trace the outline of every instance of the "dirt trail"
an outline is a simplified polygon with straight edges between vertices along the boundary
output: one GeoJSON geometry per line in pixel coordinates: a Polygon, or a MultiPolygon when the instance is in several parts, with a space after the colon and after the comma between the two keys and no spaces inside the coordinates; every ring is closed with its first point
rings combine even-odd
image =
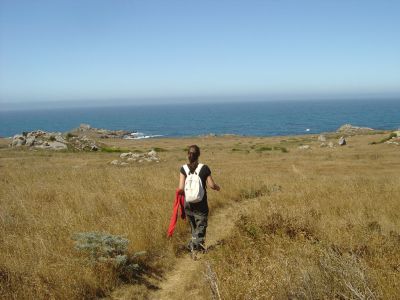
{"type": "MultiPolygon", "coordinates": [[[[207,258],[205,254],[200,260],[193,261],[188,254],[183,257],[178,259],[175,269],[164,277],[166,279],[159,284],[159,289],[150,295],[150,299],[164,300],[180,299],[182,295],[186,295],[190,298],[196,296],[197,300],[200,293],[196,290],[184,291],[185,287],[191,285],[186,282],[191,279],[191,274],[200,270],[207,258]]],[[[207,229],[207,247],[215,246],[220,241],[229,236],[234,226],[235,220],[249,208],[259,204],[259,202],[255,199],[239,202],[241,203],[235,202],[230,206],[219,210],[209,218],[209,225],[207,229]]]]}
{"type": "MultiPolygon", "coordinates": [[[[150,292],[149,299],[160,300],[168,300],[181,299],[184,294],[187,298],[202,299],[203,292],[197,287],[193,287],[190,282],[193,275],[197,272],[202,272],[204,263],[207,259],[207,254],[205,254],[198,260],[193,260],[188,253],[182,256],[178,258],[174,269],[168,273],[165,274],[164,279],[157,284],[157,290],[150,292]]],[[[207,247],[215,246],[218,242],[229,236],[234,226],[235,221],[239,215],[244,213],[248,210],[260,204],[255,197],[254,199],[245,200],[240,202],[233,202],[227,207],[219,209],[209,217],[209,224],[207,230],[207,238],[206,243],[207,247]]],[[[129,285],[113,293],[111,299],[133,299],[131,293],[129,293],[129,285]]]]}

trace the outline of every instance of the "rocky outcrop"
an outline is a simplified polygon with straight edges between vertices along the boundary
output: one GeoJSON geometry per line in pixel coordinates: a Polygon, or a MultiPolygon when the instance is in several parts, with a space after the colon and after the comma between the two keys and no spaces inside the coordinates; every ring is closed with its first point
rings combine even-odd
{"type": "Polygon", "coordinates": [[[343,136],[341,137],[340,138],[338,142],[339,145],[342,146],[346,145],[347,144],[346,140],[343,136]]]}
{"type": "Polygon", "coordinates": [[[12,147],[21,147],[41,149],[58,150],[64,150],[71,149],[81,151],[96,151],[100,149],[96,142],[84,136],[80,137],[69,135],[65,136],[61,133],[48,132],[40,130],[29,132],[23,132],[22,134],[18,134],[14,136],[10,145],[12,147]]]}
{"type": "Polygon", "coordinates": [[[76,128],[69,132],[70,134],[79,136],[83,135],[92,137],[97,138],[105,139],[110,138],[123,138],[130,135],[135,132],[124,130],[112,130],[97,128],[92,127],[88,124],[79,124],[81,125],[77,128],[76,128]]]}
{"type": "Polygon", "coordinates": [[[125,166],[134,163],[150,162],[154,162],[158,163],[160,160],[156,151],[152,150],[146,154],[136,153],[129,152],[120,154],[120,159],[111,161],[110,164],[115,165],[125,166]]]}
{"type": "Polygon", "coordinates": [[[354,126],[350,124],[344,124],[346,125],[342,125],[337,131],[339,133],[349,135],[367,134],[374,130],[374,129],[366,127],[362,127],[354,126]]]}

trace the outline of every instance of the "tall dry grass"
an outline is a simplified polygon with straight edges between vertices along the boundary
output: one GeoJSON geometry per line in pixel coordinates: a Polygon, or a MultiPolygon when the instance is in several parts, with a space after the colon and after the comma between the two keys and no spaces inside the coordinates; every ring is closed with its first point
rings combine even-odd
{"type": "MultiPolygon", "coordinates": [[[[197,142],[202,146],[199,140],[180,140],[174,141],[156,140],[153,144],[125,142],[124,148],[135,147],[147,152],[151,147],[166,149],[160,155],[162,161],[158,163],[139,163],[124,167],[111,166],[108,162],[119,157],[119,153],[75,153],[1,149],[0,156],[1,177],[0,182],[0,295],[5,298],[24,299],[62,299],[103,297],[123,282],[115,268],[105,265],[92,265],[88,263],[86,257],[76,251],[72,237],[78,232],[104,232],[125,237],[130,240],[129,247],[130,253],[143,250],[147,251],[147,256],[140,261],[143,268],[148,273],[143,280],[136,278],[138,294],[146,294],[147,287],[153,284],[152,277],[156,278],[173,265],[175,256],[180,245],[185,244],[189,233],[186,224],[180,222],[173,240],[166,239],[166,231],[170,217],[175,189],[178,184],[179,168],[186,160],[184,149],[187,145],[197,142]]],[[[210,192],[210,201],[212,209],[220,206],[235,195],[239,195],[243,187],[253,184],[253,180],[246,176],[229,192],[223,193],[217,198],[210,192]]],[[[212,148],[204,149],[203,157],[215,173],[216,179],[223,178],[223,172],[214,162],[212,148]]],[[[221,185],[233,185],[233,175],[228,175],[221,185]]]]}
{"type": "Polygon", "coordinates": [[[266,171],[272,165],[263,159],[258,168],[270,181],[282,187],[281,191],[262,196],[258,199],[259,205],[249,213],[243,214],[236,224],[234,233],[219,249],[212,253],[212,264],[218,278],[222,299],[396,299],[400,293],[400,159],[398,155],[399,148],[384,145],[380,147],[367,146],[368,137],[356,137],[351,147],[336,149],[314,149],[308,152],[299,152],[288,155],[282,163],[278,172],[266,171]]]}
{"type": "Polygon", "coordinates": [[[279,298],[294,297],[305,298],[356,297],[358,293],[366,297],[389,297],[399,290],[399,236],[399,160],[397,148],[387,145],[367,145],[380,137],[368,136],[351,138],[347,147],[335,149],[319,148],[315,139],[308,136],[295,138],[255,138],[233,137],[140,141],[112,141],[112,146],[146,151],[153,147],[164,149],[160,154],[161,162],[136,164],[125,167],[111,166],[109,162],[118,157],[119,153],[56,153],[41,151],[20,151],[4,148],[0,150],[0,294],[1,298],[28,299],[64,299],[104,297],[126,281],[113,266],[89,264],[85,256],[75,250],[72,237],[75,233],[97,231],[123,236],[130,240],[129,253],[146,250],[148,254],[139,261],[144,272],[130,281],[136,285],[136,298],[145,298],[148,290],[173,264],[179,248],[188,239],[188,227],[179,221],[176,234],[172,240],[165,239],[180,167],[186,160],[185,147],[196,142],[202,149],[201,160],[209,165],[216,180],[224,189],[219,193],[209,192],[211,214],[234,201],[252,198],[260,200],[258,209],[238,221],[235,234],[213,253],[211,266],[219,280],[221,296],[226,299],[236,299],[272,297],[279,298]],[[311,151],[297,150],[300,143],[314,143],[311,151]],[[243,285],[243,275],[250,279],[243,285]],[[289,150],[284,152],[278,146],[289,150]]]}

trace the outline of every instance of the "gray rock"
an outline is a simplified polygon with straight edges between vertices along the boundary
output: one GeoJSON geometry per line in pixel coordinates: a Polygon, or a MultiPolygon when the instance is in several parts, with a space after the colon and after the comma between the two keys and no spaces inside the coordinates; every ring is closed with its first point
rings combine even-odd
{"type": "Polygon", "coordinates": [[[121,159],[124,159],[132,157],[132,152],[127,152],[129,153],[121,153],[120,156],[121,159]]]}
{"type": "Polygon", "coordinates": [[[307,149],[311,149],[310,145],[302,145],[298,147],[298,149],[307,150],[307,149]]]}
{"type": "Polygon", "coordinates": [[[110,162],[110,164],[115,165],[119,165],[119,161],[118,160],[114,160],[110,162]]]}
{"type": "Polygon", "coordinates": [[[346,125],[342,125],[337,131],[339,133],[350,135],[363,134],[369,133],[370,132],[374,130],[374,129],[366,127],[362,127],[354,126],[350,124],[344,124],[346,125]]]}
{"type": "Polygon", "coordinates": [[[11,147],[20,147],[26,144],[26,138],[22,135],[17,134],[16,136],[15,134],[11,143],[11,147]]]}
{"type": "Polygon", "coordinates": [[[150,153],[149,151],[147,155],[151,157],[156,157],[157,156],[157,152],[155,150],[151,150],[150,153]]]}
{"type": "Polygon", "coordinates": [[[34,145],[35,144],[35,140],[36,140],[35,136],[31,136],[27,138],[26,141],[26,146],[27,146],[29,147],[34,145]]]}
{"type": "Polygon", "coordinates": [[[60,134],[59,134],[55,136],[55,139],[57,142],[66,143],[66,141],[62,135],[60,134]]]}
{"type": "Polygon", "coordinates": [[[326,142],[326,137],[323,135],[319,135],[318,140],[318,141],[322,142],[326,142]]]}
{"type": "Polygon", "coordinates": [[[47,149],[56,150],[64,150],[68,149],[67,145],[63,143],[55,141],[51,141],[47,142],[47,141],[40,145],[35,145],[35,148],[47,149]]]}
{"type": "Polygon", "coordinates": [[[341,137],[340,138],[338,142],[339,145],[342,146],[346,145],[347,143],[344,137],[343,136],[341,137]]]}

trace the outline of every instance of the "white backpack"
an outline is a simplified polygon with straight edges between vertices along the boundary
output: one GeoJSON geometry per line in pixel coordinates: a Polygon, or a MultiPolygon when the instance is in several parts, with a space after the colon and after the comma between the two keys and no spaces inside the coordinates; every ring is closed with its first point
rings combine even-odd
{"type": "Polygon", "coordinates": [[[195,203],[200,202],[203,198],[205,192],[202,183],[201,179],[199,176],[200,171],[203,166],[203,164],[199,164],[194,173],[190,173],[190,168],[186,165],[183,166],[183,167],[186,173],[185,186],[184,188],[185,192],[185,198],[186,202],[191,203],[195,203]]]}

